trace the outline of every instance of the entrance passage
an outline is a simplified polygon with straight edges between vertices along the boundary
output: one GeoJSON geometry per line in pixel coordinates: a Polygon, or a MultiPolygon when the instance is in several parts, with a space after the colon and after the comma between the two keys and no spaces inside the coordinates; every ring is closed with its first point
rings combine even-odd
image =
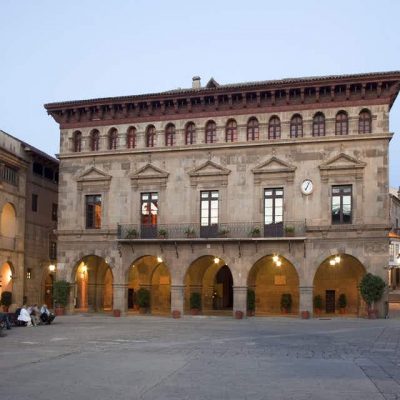
{"type": "Polygon", "coordinates": [[[0,297],[2,292],[11,292],[11,294],[13,289],[12,276],[12,268],[10,264],[6,262],[1,266],[0,271],[0,297]]]}
{"type": "Polygon", "coordinates": [[[111,269],[103,258],[91,255],[83,258],[77,265],[75,276],[75,290],[74,294],[75,298],[75,310],[86,312],[111,311],[113,307],[113,277],[111,269]]]}
{"type": "Polygon", "coordinates": [[[43,298],[44,302],[48,307],[53,307],[53,288],[54,278],[52,274],[47,272],[44,281],[43,294],[43,298]]]}
{"type": "Polygon", "coordinates": [[[201,300],[200,308],[199,312],[205,315],[231,315],[233,304],[233,278],[230,269],[223,260],[217,257],[207,255],[199,258],[190,265],[185,277],[185,313],[190,313],[192,308],[190,300],[194,293],[199,293],[201,300]]]}

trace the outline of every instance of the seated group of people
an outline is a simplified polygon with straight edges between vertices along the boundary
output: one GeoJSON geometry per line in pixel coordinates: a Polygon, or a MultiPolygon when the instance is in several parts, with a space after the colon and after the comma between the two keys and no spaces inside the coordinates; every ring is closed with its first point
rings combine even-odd
{"type": "Polygon", "coordinates": [[[37,304],[33,304],[35,305],[28,307],[25,305],[22,306],[22,308],[16,310],[17,318],[18,321],[25,322],[26,326],[30,327],[34,326],[35,327],[42,324],[46,324],[50,325],[54,319],[55,315],[49,311],[46,304],[43,304],[39,311],[37,304]]]}

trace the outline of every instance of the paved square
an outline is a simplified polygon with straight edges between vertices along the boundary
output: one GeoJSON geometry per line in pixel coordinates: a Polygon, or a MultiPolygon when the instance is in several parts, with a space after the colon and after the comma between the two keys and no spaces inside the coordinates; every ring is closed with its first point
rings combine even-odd
{"type": "Polygon", "coordinates": [[[55,325],[35,328],[15,328],[4,338],[0,338],[0,379],[2,400],[47,399],[187,399],[281,399],[400,399],[400,319],[370,321],[360,319],[304,320],[285,318],[253,318],[239,321],[228,318],[212,317],[188,317],[178,320],[154,317],[115,318],[103,315],[57,317],[55,325]]]}

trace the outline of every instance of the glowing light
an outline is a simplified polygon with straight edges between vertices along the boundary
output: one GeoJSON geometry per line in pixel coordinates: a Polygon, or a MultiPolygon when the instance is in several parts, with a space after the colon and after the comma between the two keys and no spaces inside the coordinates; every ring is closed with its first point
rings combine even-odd
{"type": "Polygon", "coordinates": [[[218,264],[220,261],[221,260],[217,257],[214,258],[214,263],[218,264]]]}
{"type": "Polygon", "coordinates": [[[274,255],[272,258],[273,260],[273,262],[277,263],[279,260],[279,256],[278,255],[274,255]]]}
{"type": "Polygon", "coordinates": [[[336,263],[337,264],[341,262],[341,257],[338,255],[334,257],[336,258],[334,259],[336,263]]]}
{"type": "Polygon", "coordinates": [[[279,259],[276,263],[277,268],[278,267],[281,267],[282,263],[279,259]]]}
{"type": "Polygon", "coordinates": [[[157,262],[160,263],[164,262],[163,261],[163,260],[159,255],[157,258],[157,262]]]}
{"type": "Polygon", "coordinates": [[[335,259],[331,259],[329,263],[330,263],[331,266],[334,266],[336,264],[335,259]]]}
{"type": "Polygon", "coordinates": [[[81,271],[83,274],[87,272],[87,266],[88,265],[84,264],[81,269],[81,271]]]}
{"type": "Polygon", "coordinates": [[[50,272],[54,272],[56,268],[57,267],[53,264],[50,264],[49,267],[48,266],[50,272]]]}

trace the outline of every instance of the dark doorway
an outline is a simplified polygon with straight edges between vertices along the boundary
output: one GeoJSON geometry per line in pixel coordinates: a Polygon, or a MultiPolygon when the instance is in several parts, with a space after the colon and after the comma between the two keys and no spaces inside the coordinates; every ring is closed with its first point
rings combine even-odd
{"type": "Polygon", "coordinates": [[[218,299],[215,303],[214,308],[219,309],[231,309],[233,306],[233,278],[229,268],[226,264],[225,266],[221,267],[216,276],[216,285],[220,287],[218,299]]]}
{"type": "Polygon", "coordinates": [[[45,286],[44,301],[46,305],[50,308],[51,307],[53,307],[53,276],[50,274],[46,277],[45,282],[45,286]]]}
{"type": "Polygon", "coordinates": [[[335,302],[336,304],[335,297],[335,290],[326,290],[326,297],[325,301],[326,307],[326,313],[335,313],[335,302]]]}
{"type": "Polygon", "coordinates": [[[129,288],[128,291],[128,309],[133,309],[134,307],[134,299],[135,295],[134,290],[133,288],[129,288]]]}

